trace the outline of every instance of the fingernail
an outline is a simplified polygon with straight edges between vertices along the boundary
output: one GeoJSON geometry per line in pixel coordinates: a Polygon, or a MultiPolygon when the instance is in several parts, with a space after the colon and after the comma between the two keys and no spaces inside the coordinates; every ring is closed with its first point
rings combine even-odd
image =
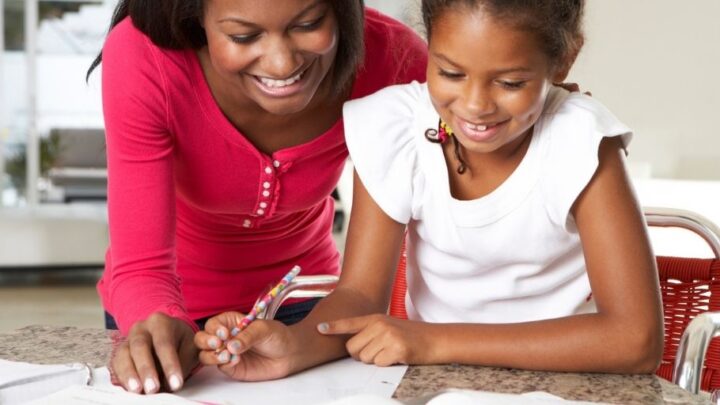
{"type": "Polygon", "coordinates": [[[319,324],[318,324],[317,328],[319,332],[324,333],[328,332],[329,328],[329,327],[328,323],[324,322],[319,324]]]}
{"type": "Polygon", "coordinates": [[[134,378],[130,378],[127,383],[128,390],[132,392],[138,392],[140,387],[139,382],[134,378]]]}
{"type": "Polygon", "coordinates": [[[216,333],[216,336],[221,339],[224,340],[228,339],[227,338],[227,333],[225,329],[218,329],[216,333]]]}
{"type": "Polygon", "coordinates": [[[232,355],[230,360],[230,364],[235,365],[239,362],[239,356],[237,355],[232,355]]]}
{"type": "Polygon", "coordinates": [[[230,359],[230,354],[226,351],[222,351],[218,356],[218,360],[222,363],[227,363],[230,359]]]}
{"type": "Polygon", "coordinates": [[[238,353],[241,349],[241,345],[239,341],[233,340],[228,345],[228,349],[232,352],[238,353]]]}
{"type": "Polygon", "coordinates": [[[180,389],[182,385],[182,381],[180,377],[178,375],[172,374],[174,375],[171,375],[168,382],[172,391],[176,391],[180,389]]]}
{"type": "Polygon", "coordinates": [[[151,378],[146,378],[144,384],[144,389],[145,393],[151,393],[155,391],[157,387],[157,385],[153,379],[151,378]]]}
{"type": "Polygon", "coordinates": [[[236,327],[232,329],[231,334],[233,337],[237,335],[238,333],[239,335],[240,329],[236,327]]]}
{"type": "Polygon", "coordinates": [[[216,349],[218,348],[220,343],[218,339],[212,338],[211,337],[208,341],[208,344],[211,349],[216,349]]]}

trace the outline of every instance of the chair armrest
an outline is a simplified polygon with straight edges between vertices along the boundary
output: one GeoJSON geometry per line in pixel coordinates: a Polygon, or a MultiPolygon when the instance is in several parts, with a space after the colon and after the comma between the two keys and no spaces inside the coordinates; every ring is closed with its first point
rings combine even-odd
{"type": "Polygon", "coordinates": [[[293,298],[312,298],[325,297],[336,287],[339,277],[334,275],[313,275],[309,276],[299,276],[292,280],[277,296],[268,306],[263,313],[257,317],[261,319],[274,319],[275,315],[282,304],[286,299],[293,298]]]}
{"type": "Polygon", "coordinates": [[[720,312],[705,312],[697,316],[689,323],[682,336],[679,345],[675,361],[673,373],[673,382],[682,388],[694,394],[698,394],[700,389],[701,374],[708,346],[712,338],[720,336],[720,312]]]}

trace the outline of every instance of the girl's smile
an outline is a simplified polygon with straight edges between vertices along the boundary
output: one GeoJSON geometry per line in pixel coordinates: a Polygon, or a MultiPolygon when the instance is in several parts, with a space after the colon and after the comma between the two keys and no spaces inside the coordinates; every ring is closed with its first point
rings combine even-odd
{"type": "Polygon", "coordinates": [[[462,132],[464,136],[475,142],[491,142],[497,135],[501,133],[503,129],[509,122],[509,120],[490,122],[486,121],[481,123],[475,123],[456,116],[455,121],[451,126],[456,132],[462,132]]]}

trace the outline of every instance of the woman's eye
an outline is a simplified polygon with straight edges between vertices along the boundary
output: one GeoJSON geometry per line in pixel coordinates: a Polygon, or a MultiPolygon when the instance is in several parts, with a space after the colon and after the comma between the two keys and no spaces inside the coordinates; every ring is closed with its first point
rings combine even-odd
{"type": "Polygon", "coordinates": [[[229,38],[230,38],[232,42],[240,44],[248,44],[254,41],[260,35],[256,34],[251,34],[247,35],[230,35],[229,38]]]}
{"type": "Polygon", "coordinates": [[[525,81],[500,81],[501,86],[508,89],[514,90],[516,89],[520,89],[524,87],[526,83],[525,81]]]}
{"type": "Polygon", "coordinates": [[[320,26],[325,16],[324,16],[312,21],[297,24],[296,29],[303,31],[310,31],[314,30],[320,26]]]}
{"type": "Polygon", "coordinates": [[[463,75],[465,74],[455,72],[451,72],[444,70],[440,69],[438,72],[439,75],[450,79],[459,79],[465,76],[463,75]]]}

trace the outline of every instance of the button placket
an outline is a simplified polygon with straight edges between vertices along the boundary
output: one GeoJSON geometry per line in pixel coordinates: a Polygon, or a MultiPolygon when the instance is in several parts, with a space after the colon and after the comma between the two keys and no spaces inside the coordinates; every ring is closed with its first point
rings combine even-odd
{"type": "Polygon", "coordinates": [[[266,214],[267,210],[270,205],[269,201],[272,196],[272,190],[275,172],[274,168],[278,168],[280,166],[280,162],[277,160],[273,160],[272,164],[268,164],[264,167],[263,171],[265,175],[262,184],[261,198],[257,208],[256,206],[255,215],[258,216],[263,216],[266,214]]]}

